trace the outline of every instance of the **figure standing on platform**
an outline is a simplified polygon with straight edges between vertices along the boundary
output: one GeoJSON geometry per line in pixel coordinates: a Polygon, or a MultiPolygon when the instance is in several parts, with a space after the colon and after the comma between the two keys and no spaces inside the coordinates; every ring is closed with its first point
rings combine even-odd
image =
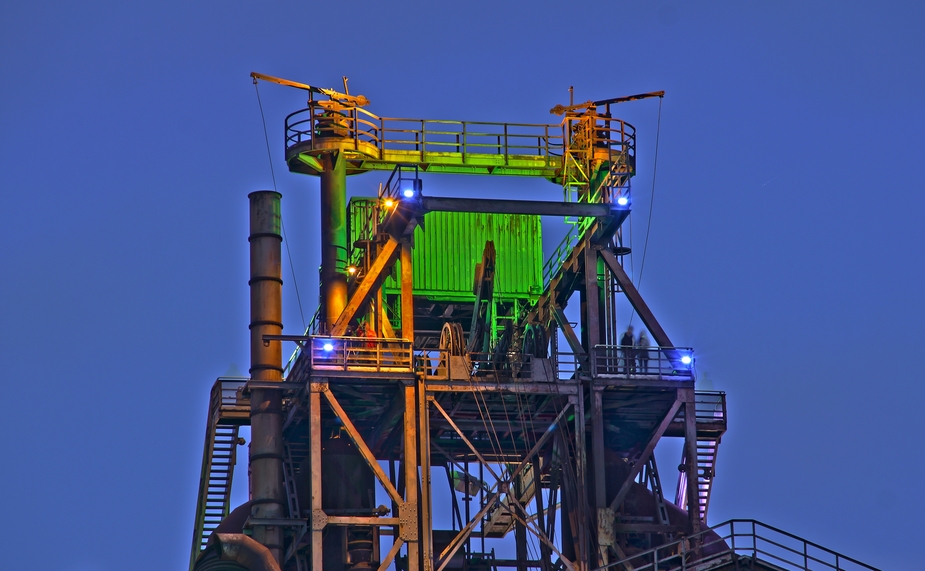
{"type": "Polygon", "coordinates": [[[628,374],[634,372],[635,366],[635,348],[634,350],[635,341],[633,333],[633,326],[629,325],[626,331],[621,338],[620,343],[620,348],[622,352],[623,370],[621,372],[628,374]]]}
{"type": "Polygon", "coordinates": [[[650,343],[645,331],[642,331],[639,336],[636,346],[636,354],[638,362],[638,371],[643,374],[648,374],[648,367],[650,343]]]}

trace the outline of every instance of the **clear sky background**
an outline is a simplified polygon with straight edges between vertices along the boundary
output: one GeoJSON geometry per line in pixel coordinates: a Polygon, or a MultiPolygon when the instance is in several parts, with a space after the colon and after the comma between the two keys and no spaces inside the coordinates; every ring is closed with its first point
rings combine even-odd
{"type": "MultiPolygon", "coordinates": [[[[925,199],[921,170],[925,119],[925,9],[913,2],[500,2],[257,2],[99,1],[5,2],[0,18],[0,186],[4,224],[0,228],[0,357],[3,391],[0,450],[0,537],[6,569],[73,571],[178,570],[187,566],[209,388],[217,375],[248,367],[247,192],[273,187],[255,92],[247,73],[253,70],[334,88],[349,75],[351,92],[365,94],[379,115],[489,121],[552,122],[548,109],[566,101],[572,84],[578,101],[664,89],[655,200],[642,292],[676,344],[696,347],[699,371],[728,396],[730,425],[720,451],[710,522],[739,517],[758,519],[886,569],[921,566],[923,396],[925,199]]],[[[262,95],[292,260],[307,321],[317,298],[317,179],[288,174],[282,161],[282,118],[305,102],[296,90],[263,84],[262,95]]],[[[658,103],[654,99],[620,106],[617,113],[638,127],[639,176],[634,181],[635,279],[649,210],[658,103]]],[[[432,176],[424,192],[557,198],[557,188],[545,182],[432,176]]],[[[299,333],[302,323],[288,264],[284,268],[286,333],[299,333]]],[[[367,175],[349,181],[350,193],[371,194],[381,177],[367,175]]]]}

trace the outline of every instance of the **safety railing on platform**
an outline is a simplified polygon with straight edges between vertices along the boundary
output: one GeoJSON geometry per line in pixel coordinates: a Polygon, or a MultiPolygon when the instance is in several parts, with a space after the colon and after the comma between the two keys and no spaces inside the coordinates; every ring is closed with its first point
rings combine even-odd
{"type": "Polygon", "coordinates": [[[874,567],[779,529],[754,520],[730,520],[703,532],[626,558],[595,570],[600,571],[604,569],[644,571],[707,570],[715,568],[752,569],[760,568],[752,563],[760,560],[766,564],[763,568],[787,571],[831,570],[836,571],[880,571],[874,567]]]}
{"type": "Polygon", "coordinates": [[[568,380],[575,379],[582,368],[587,369],[588,361],[586,355],[577,355],[573,353],[569,353],[559,352],[554,355],[555,369],[557,380],[568,380]]]}
{"type": "Polygon", "coordinates": [[[414,359],[412,343],[404,340],[360,337],[329,337],[313,336],[307,342],[306,351],[310,359],[310,365],[313,370],[362,372],[371,373],[414,373],[414,359]]]}
{"type": "Polygon", "coordinates": [[[632,346],[598,345],[592,349],[592,374],[597,377],[621,377],[639,379],[673,378],[694,378],[694,370],[693,349],[684,347],[651,347],[647,349],[632,346]]]}
{"type": "Polygon", "coordinates": [[[504,123],[398,118],[382,118],[359,108],[348,108],[337,112],[317,104],[287,115],[285,142],[287,148],[308,142],[310,148],[323,148],[323,141],[334,139],[352,141],[354,149],[361,152],[375,151],[380,159],[386,151],[418,153],[422,161],[425,155],[436,153],[453,153],[461,155],[464,161],[466,155],[495,155],[501,157],[545,157],[551,165],[559,165],[564,147],[563,125],[559,124],[504,123]]]}
{"type": "Polygon", "coordinates": [[[210,410],[214,413],[244,412],[249,413],[250,409],[249,399],[242,396],[242,390],[248,379],[244,378],[219,378],[213,386],[211,394],[210,410]]]}
{"type": "Polygon", "coordinates": [[[516,380],[553,383],[574,380],[577,372],[583,366],[587,369],[587,359],[583,356],[577,356],[571,353],[560,353],[547,360],[550,366],[537,364],[541,361],[530,355],[510,354],[502,356],[486,353],[471,353],[465,357],[459,356],[450,358],[447,350],[427,350],[415,353],[416,370],[427,381],[458,380],[482,381],[489,382],[499,380],[507,381],[516,380]]]}
{"type": "MultiPolygon", "coordinates": [[[[725,422],[726,416],[726,403],[725,392],[721,391],[695,391],[695,406],[696,422],[701,423],[717,422],[720,421],[725,422]]],[[[683,408],[680,412],[683,417],[683,408]]]]}

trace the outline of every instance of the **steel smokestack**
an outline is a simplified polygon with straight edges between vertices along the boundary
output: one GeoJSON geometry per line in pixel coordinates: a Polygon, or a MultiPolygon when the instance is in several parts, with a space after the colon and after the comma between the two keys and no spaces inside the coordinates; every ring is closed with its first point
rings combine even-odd
{"type": "MultiPolygon", "coordinates": [[[[280,341],[263,342],[263,335],[281,335],[283,326],[281,320],[281,238],[280,193],[273,191],[257,191],[250,194],[250,250],[251,354],[250,379],[258,381],[282,381],[282,354],[280,341]]],[[[251,389],[251,442],[249,452],[252,498],[251,516],[256,519],[286,517],[285,497],[283,483],[283,457],[281,392],[276,389],[251,389]]],[[[281,527],[254,525],[253,538],[268,548],[275,559],[279,562],[283,540],[281,527]]]]}

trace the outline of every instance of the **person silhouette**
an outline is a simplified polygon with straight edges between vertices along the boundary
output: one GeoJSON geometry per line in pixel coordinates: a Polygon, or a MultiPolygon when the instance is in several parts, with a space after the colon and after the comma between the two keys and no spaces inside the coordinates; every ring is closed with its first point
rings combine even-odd
{"type": "Polygon", "coordinates": [[[650,343],[645,331],[642,331],[636,343],[636,356],[638,363],[638,371],[643,374],[648,373],[649,349],[650,343]]]}
{"type": "Polygon", "coordinates": [[[620,343],[620,349],[622,353],[623,370],[621,372],[628,374],[634,372],[635,366],[635,352],[634,348],[635,342],[633,332],[633,326],[629,325],[626,331],[621,338],[620,343]]]}

